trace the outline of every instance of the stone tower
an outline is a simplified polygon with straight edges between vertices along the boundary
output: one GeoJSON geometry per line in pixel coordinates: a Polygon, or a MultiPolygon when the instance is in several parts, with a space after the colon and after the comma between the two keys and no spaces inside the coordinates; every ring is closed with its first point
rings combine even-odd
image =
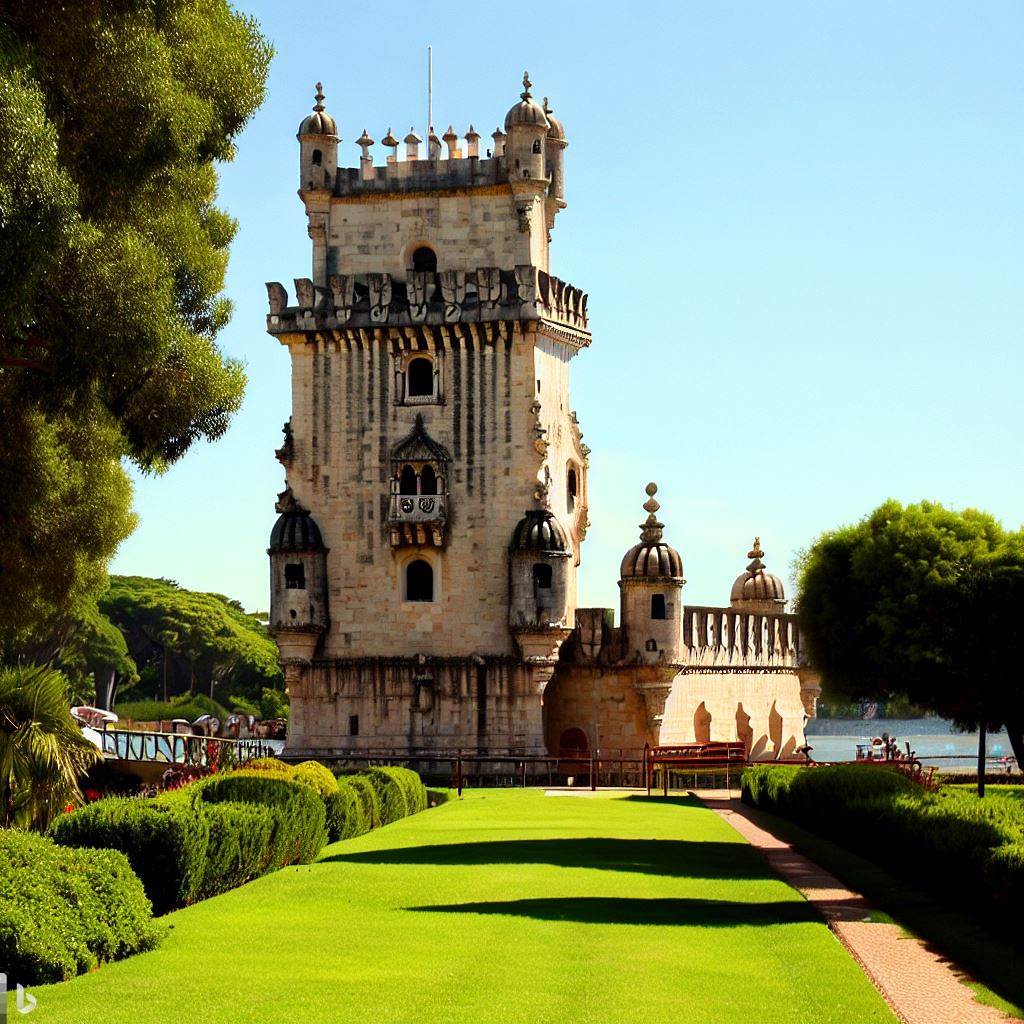
{"type": "Polygon", "coordinates": [[[292,700],[289,751],[325,755],[349,751],[543,753],[542,698],[563,641],[575,626],[577,568],[587,524],[587,452],[569,400],[569,363],[590,341],[585,294],[551,274],[549,242],[556,215],[564,206],[565,130],[525,77],[522,93],[492,137],[495,147],[480,156],[480,136],[471,126],[462,139],[449,127],[440,140],[428,125],[426,154],[414,129],[405,136],[405,159],[390,128],[381,141],[386,158],[375,164],[372,137],[362,131],[357,166],[341,166],[339,130],[318,83],[315,106],[299,127],[300,189],[312,242],[312,275],[295,281],[295,301],[276,283],[270,283],[268,329],[291,353],[293,411],[279,455],[288,479],[271,545],[271,627],[278,642],[292,700]]]}

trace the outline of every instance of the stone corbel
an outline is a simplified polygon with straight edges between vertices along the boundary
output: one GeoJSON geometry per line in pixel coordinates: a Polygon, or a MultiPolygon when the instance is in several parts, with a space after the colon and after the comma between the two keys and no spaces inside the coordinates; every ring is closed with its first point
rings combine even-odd
{"type": "Polygon", "coordinates": [[[530,230],[530,216],[532,203],[516,203],[516,210],[518,221],[518,228],[521,233],[528,233],[530,230]]]}
{"type": "Polygon", "coordinates": [[[312,280],[307,278],[294,279],[297,305],[304,311],[310,311],[314,308],[315,302],[315,290],[312,280]]]}
{"type": "Polygon", "coordinates": [[[370,320],[374,323],[382,323],[387,321],[388,317],[392,291],[391,278],[389,274],[383,273],[372,273],[367,275],[370,306],[370,320]]]}
{"type": "Polygon", "coordinates": [[[269,306],[271,315],[276,315],[281,313],[287,308],[288,300],[288,294],[283,285],[278,282],[267,282],[266,286],[268,294],[269,306]]]}
{"type": "Polygon", "coordinates": [[[439,276],[444,306],[444,319],[448,324],[461,321],[466,294],[466,272],[457,270],[441,271],[439,276]]]}
{"type": "Polygon", "coordinates": [[[501,294],[501,279],[499,269],[494,267],[478,268],[476,272],[477,288],[481,310],[492,310],[500,304],[501,294]]]}
{"type": "Polygon", "coordinates": [[[672,686],[672,680],[653,680],[634,683],[634,688],[643,696],[647,713],[647,722],[650,730],[660,732],[664,719],[666,705],[672,686]]]}
{"type": "Polygon", "coordinates": [[[433,287],[434,277],[433,273],[426,271],[411,271],[407,278],[407,291],[410,320],[415,323],[421,323],[425,321],[427,315],[430,293],[433,287]]]}
{"type": "Polygon", "coordinates": [[[327,279],[337,320],[341,323],[345,323],[351,318],[354,301],[354,278],[350,275],[332,275],[327,279]]]}
{"type": "Polygon", "coordinates": [[[521,306],[521,314],[530,319],[537,318],[539,306],[537,268],[527,265],[515,266],[515,274],[519,299],[521,306]]]}

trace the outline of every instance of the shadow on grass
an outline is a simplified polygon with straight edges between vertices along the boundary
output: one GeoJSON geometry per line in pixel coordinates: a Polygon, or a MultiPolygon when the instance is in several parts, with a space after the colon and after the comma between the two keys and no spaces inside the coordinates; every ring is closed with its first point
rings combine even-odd
{"type": "Polygon", "coordinates": [[[680,877],[715,879],[773,879],[777,877],[762,858],[748,844],[736,842],[594,838],[494,841],[416,846],[329,855],[319,863],[335,862],[377,864],[438,865],[543,864],[680,877]]]}
{"type": "Polygon", "coordinates": [[[559,897],[408,907],[403,909],[418,912],[487,914],[526,917],[549,921],[569,921],[581,923],[715,927],[760,926],[823,921],[804,900],[756,903],[677,898],[652,899],[602,897],[559,897]]]}

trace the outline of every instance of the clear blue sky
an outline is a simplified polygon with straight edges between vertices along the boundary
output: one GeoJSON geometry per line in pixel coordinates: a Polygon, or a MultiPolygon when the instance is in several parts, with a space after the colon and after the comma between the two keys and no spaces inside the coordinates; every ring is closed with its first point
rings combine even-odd
{"type": "Polygon", "coordinates": [[[138,529],[117,555],[112,571],[173,577],[186,586],[228,593],[254,609],[268,607],[266,542],[284,474],[272,455],[289,412],[289,363],[284,349],[265,333],[265,282],[309,275],[310,256],[298,188],[296,129],[321,78],[351,166],[363,127],[378,140],[390,125],[399,137],[426,118],[426,44],[434,45],[434,123],[489,134],[518,95],[524,67],[567,127],[567,201],[554,232],[553,271],[589,291],[594,344],[572,363],[572,395],[591,454],[591,530],[583,550],[581,604],[617,606],[618,560],[635,540],[646,481],[658,481],[668,539],[682,551],[690,603],[724,603],[755,532],[762,536],[768,566],[788,578],[795,552],[824,530],[860,517],[888,496],[984,507],[1015,528],[1024,520],[1021,393],[1024,376],[1024,4],[1013,2],[612,3],[477,5],[461,2],[329,3],[315,9],[268,0],[243,4],[276,45],[267,101],[240,140],[237,161],[222,171],[221,203],[241,222],[227,280],[236,315],[222,336],[223,349],[246,362],[250,381],[244,408],[223,440],[199,447],[166,475],[137,483],[138,529]]]}

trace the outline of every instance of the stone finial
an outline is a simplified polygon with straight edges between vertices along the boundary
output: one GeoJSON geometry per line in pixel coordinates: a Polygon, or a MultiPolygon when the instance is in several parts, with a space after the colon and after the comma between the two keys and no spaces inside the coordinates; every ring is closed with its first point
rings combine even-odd
{"type": "Polygon", "coordinates": [[[428,155],[430,159],[438,159],[441,154],[441,149],[442,145],[441,140],[435,133],[433,126],[430,126],[428,133],[428,155]]]}
{"type": "Polygon", "coordinates": [[[475,131],[473,124],[471,123],[464,137],[468,143],[480,139],[479,133],[475,131]]]}
{"type": "Polygon", "coordinates": [[[469,128],[464,137],[467,145],[467,156],[471,158],[479,157],[479,145],[480,135],[475,130],[474,126],[470,124],[469,128]]]}
{"type": "Polygon", "coordinates": [[[528,71],[524,71],[523,80],[524,91],[521,93],[521,97],[524,101],[532,98],[532,95],[530,91],[532,84],[529,78],[528,71]]]}
{"type": "Polygon", "coordinates": [[[399,140],[392,135],[392,129],[389,127],[386,134],[381,141],[382,145],[392,148],[397,148],[399,144],[399,140]]]}
{"type": "Polygon", "coordinates": [[[416,133],[413,127],[411,127],[409,132],[403,141],[407,144],[412,144],[419,145],[423,140],[416,133]]]}
{"type": "Polygon", "coordinates": [[[662,540],[664,524],[657,520],[656,515],[661,506],[654,496],[658,489],[656,483],[650,481],[645,489],[648,499],[643,505],[644,510],[648,512],[647,520],[640,526],[641,532],[640,539],[645,543],[656,543],[662,540]]]}
{"type": "Polygon", "coordinates": [[[747,571],[753,574],[764,570],[765,566],[761,560],[766,553],[761,549],[760,537],[755,537],[752,549],[747,554],[747,558],[753,559],[747,567],[747,571]]]}
{"type": "Polygon", "coordinates": [[[321,113],[325,110],[323,103],[325,97],[322,90],[322,83],[317,81],[316,85],[315,104],[312,108],[314,112],[321,113]]]}
{"type": "Polygon", "coordinates": [[[364,149],[364,156],[367,155],[365,151],[368,147],[374,145],[374,141],[368,134],[367,130],[364,128],[360,137],[356,140],[356,144],[364,149]]]}
{"type": "Polygon", "coordinates": [[[450,123],[442,138],[448,150],[448,159],[454,159],[456,156],[456,145],[458,141],[458,136],[455,132],[452,125],[450,123]]]}

